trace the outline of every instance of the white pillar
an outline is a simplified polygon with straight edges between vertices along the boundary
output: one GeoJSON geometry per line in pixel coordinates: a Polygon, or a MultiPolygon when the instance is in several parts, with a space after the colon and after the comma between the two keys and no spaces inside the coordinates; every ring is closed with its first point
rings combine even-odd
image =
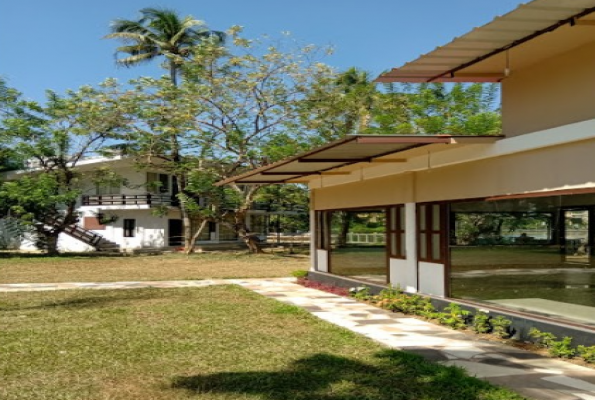
{"type": "Polygon", "coordinates": [[[317,269],[317,262],[316,239],[316,231],[317,227],[316,224],[315,211],[311,209],[309,213],[310,223],[310,257],[311,261],[310,270],[315,272],[317,269]]]}
{"type": "Polygon", "coordinates": [[[417,248],[417,228],[416,207],[416,203],[405,203],[405,221],[406,237],[405,241],[407,262],[406,266],[405,279],[406,285],[402,288],[408,292],[416,292],[419,290],[418,285],[418,271],[417,248]]]}

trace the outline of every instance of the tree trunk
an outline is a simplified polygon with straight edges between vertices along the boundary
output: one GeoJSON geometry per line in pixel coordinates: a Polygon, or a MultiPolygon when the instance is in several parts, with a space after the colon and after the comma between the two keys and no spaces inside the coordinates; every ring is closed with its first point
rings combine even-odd
{"type": "Polygon", "coordinates": [[[260,241],[256,235],[251,234],[245,222],[247,213],[245,209],[242,209],[235,212],[235,227],[236,231],[241,239],[245,242],[250,252],[256,254],[263,253],[262,249],[260,246],[260,241]]]}
{"type": "Polygon", "coordinates": [[[188,247],[185,247],[185,254],[188,255],[192,253],[194,253],[194,244],[206,226],[208,222],[208,220],[204,219],[200,224],[198,228],[194,233],[191,238],[191,240],[192,246],[188,247]]]}
{"type": "Polygon", "coordinates": [[[180,201],[180,206],[179,204],[180,209],[183,228],[184,246],[184,250],[186,254],[193,252],[194,245],[194,241],[192,231],[192,222],[188,211],[184,201],[180,201]]]}
{"type": "Polygon", "coordinates": [[[337,238],[337,247],[345,247],[347,244],[347,237],[352,219],[352,215],[346,212],[342,212],[341,219],[341,225],[339,234],[337,238]]]}

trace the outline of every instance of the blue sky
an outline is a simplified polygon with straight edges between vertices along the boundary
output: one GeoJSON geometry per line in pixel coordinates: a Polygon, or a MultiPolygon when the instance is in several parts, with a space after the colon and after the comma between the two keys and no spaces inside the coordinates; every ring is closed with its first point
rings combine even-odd
{"type": "Polygon", "coordinates": [[[123,81],[142,75],[159,75],[163,73],[158,62],[143,67],[128,69],[115,67],[113,54],[118,42],[101,38],[108,33],[110,21],[116,18],[136,19],[141,8],[152,6],[173,8],[183,15],[191,15],[206,22],[211,29],[224,30],[233,25],[245,26],[245,36],[254,37],[262,34],[277,35],[282,31],[289,31],[302,42],[320,45],[333,45],[336,53],[325,61],[339,69],[355,66],[376,75],[386,69],[400,65],[442,44],[513,9],[519,4],[519,0],[316,0],[228,0],[224,1],[174,0],[155,2],[148,0],[2,0],[0,7],[0,75],[30,99],[43,100],[46,88],[61,92],[87,84],[95,85],[110,76],[123,81]]]}

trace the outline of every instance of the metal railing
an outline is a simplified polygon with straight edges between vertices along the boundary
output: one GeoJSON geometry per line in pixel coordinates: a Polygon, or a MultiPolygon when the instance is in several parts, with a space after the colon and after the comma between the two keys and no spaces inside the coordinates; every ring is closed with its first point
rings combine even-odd
{"type": "Polygon", "coordinates": [[[167,194],[151,194],[149,193],[145,194],[128,194],[106,195],[82,195],[82,206],[104,206],[127,205],[138,205],[159,206],[164,205],[168,206],[175,205],[175,202],[171,195],[167,194]]]}

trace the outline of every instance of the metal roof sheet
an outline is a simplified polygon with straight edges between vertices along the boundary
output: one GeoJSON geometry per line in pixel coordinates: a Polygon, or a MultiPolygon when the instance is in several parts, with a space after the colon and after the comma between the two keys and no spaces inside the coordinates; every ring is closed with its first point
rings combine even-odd
{"type": "Polygon", "coordinates": [[[412,61],[379,76],[376,82],[497,82],[504,78],[509,56],[514,62],[513,67],[537,62],[544,58],[595,39],[595,35],[592,28],[595,24],[595,0],[534,0],[528,3],[519,5],[516,9],[503,16],[499,16],[484,26],[476,28],[446,44],[412,61]],[[518,46],[525,47],[505,56],[501,53],[511,51],[518,46]],[[541,35],[556,30],[556,35],[541,35]],[[587,31],[580,25],[591,26],[587,31]],[[557,35],[565,40],[553,37],[557,35]]]}
{"type": "Polygon", "coordinates": [[[442,144],[465,144],[492,143],[504,136],[476,136],[438,135],[434,136],[416,135],[353,135],[307,152],[245,173],[219,182],[215,185],[220,186],[231,183],[246,184],[294,183],[300,178],[313,175],[348,175],[352,172],[342,167],[362,162],[369,163],[399,163],[406,162],[407,151],[424,146],[442,144]],[[400,157],[391,156],[398,153],[400,157]]]}

